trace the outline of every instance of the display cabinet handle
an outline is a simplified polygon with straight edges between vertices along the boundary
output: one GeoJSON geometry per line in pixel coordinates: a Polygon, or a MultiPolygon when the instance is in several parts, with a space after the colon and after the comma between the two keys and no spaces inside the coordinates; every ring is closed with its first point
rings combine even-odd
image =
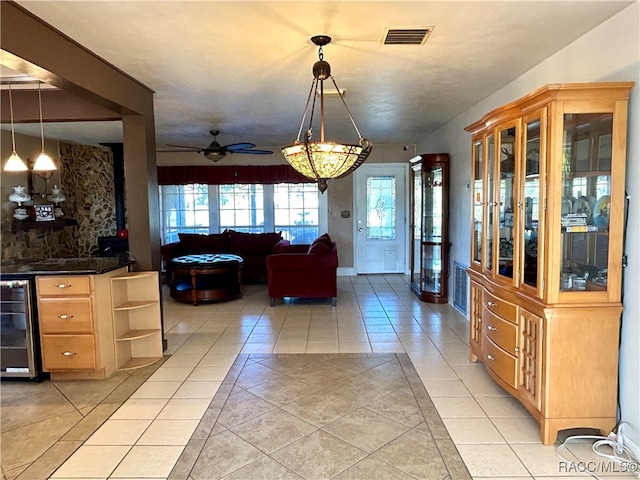
{"type": "Polygon", "coordinates": [[[488,301],[487,304],[487,306],[491,307],[495,307],[499,306],[497,304],[490,301],[488,301]]]}
{"type": "Polygon", "coordinates": [[[73,286],[70,284],[56,284],[56,287],[59,288],[64,289],[62,288],[67,288],[73,286]]]}
{"type": "Polygon", "coordinates": [[[488,330],[493,331],[497,331],[497,328],[492,326],[493,325],[488,325],[487,328],[488,330]]]}
{"type": "Polygon", "coordinates": [[[493,355],[487,354],[487,358],[492,361],[496,360],[495,359],[495,357],[491,356],[493,355]]]}
{"type": "Polygon", "coordinates": [[[73,316],[75,315],[62,314],[57,316],[59,317],[57,318],[63,319],[67,319],[75,317],[73,316]]]}
{"type": "Polygon", "coordinates": [[[70,357],[77,354],[77,352],[65,351],[60,353],[63,354],[61,355],[68,357],[70,357]]]}

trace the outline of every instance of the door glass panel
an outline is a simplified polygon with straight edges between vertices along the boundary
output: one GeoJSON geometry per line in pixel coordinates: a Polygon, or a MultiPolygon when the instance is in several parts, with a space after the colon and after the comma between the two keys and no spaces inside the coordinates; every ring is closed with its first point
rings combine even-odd
{"type": "Polygon", "coordinates": [[[498,273],[503,276],[513,278],[513,255],[514,221],[515,167],[515,150],[516,129],[513,127],[500,131],[499,172],[499,243],[498,273]]]}
{"type": "Polygon", "coordinates": [[[536,288],[538,280],[538,243],[539,221],[539,212],[541,193],[541,185],[539,175],[539,163],[541,140],[541,120],[537,119],[527,123],[525,133],[525,162],[524,191],[523,248],[523,283],[536,288]]]}
{"type": "Polygon", "coordinates": [[[483,234],[483,146],[482,142],[475,142],[473,149],[473,169],[474,173],[473,186],[473,210],[474,227],[472,243],[473,262],[481,263],[482,236],[483,234]]]}
{"type": "Polygon", "coordinates": [[[485,260],[485,268],[490,271],[493,270],[493,226],[494,204],[494,194],[493,189],[494,175],[493,171],[495,150],[494,137],[493,135],[487,136],[487,191],[487,218],[486,237],[485,260]]]}
{"type": "Polygon", "coordinates": [[[367,222],[366,229],[367,239],[388,240],[395,240],[396,234],[395,224],[396,220],[396,180],[394,176],[368,176],[367,181],[367,222]]]}
{"type": "Polygon", "coordinates": [[[422,291],[426,292],[437,293],[441,293],[442,271],[441,258],[442,244],[433,244],[426,242],[428,243],[423,244],[423,250],[422,291]]]}
{"type": "Polygon", "coordinates": [[[607,289],[609,225],[611,182],[611,153],[612,121],[613,117],[611,113],[598,114],[564,114],[563,163],[562,167],[563,187],[561,202],[561,226],[562,270],[558,280],[561,291],[603,291],[607,289]]]}

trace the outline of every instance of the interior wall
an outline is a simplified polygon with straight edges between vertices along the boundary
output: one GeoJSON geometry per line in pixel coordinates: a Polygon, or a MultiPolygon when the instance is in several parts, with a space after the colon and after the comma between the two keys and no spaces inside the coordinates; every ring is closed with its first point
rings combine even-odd
{"type": "Polygon", "coordinates": [[[640,303],[631,300],[640,283],[640,249],[630,247],[640,245],[640,213],[637,190],[640,183],[640,149],[638,133],[640,129],[640,36],[638,30],[640,23],[640,8],[636,2],[557,53],[544,61],[424,139],[419,145],[419,152],[448,151],[451,155],[451,178],[450,231],[452,242],[452,258],[469,266],[470,250],[470,195],[471,137],[463,128],[498,106],[512,101],[548,83],[619,81],[634,81],[637,85],[632,89],[629,106],[626,185],[631,196],[627,231],[626,250],[628,265],[624,272],[624,289],[625,295],[620,357],[620,400],[622,419],[635,425],[635,442],[639,446],[638,429],[640,425],[640,318],[640,303]]]}
{"type": "MultiPolygon", "coordinates": [[[[328,196],[328,233],[337,242],[340,269],[347,272],[354,267],[354,227],[353,178],[349,176],[344,178],[328,181],[328,190],[323,194],[328,196]],[[342,218],[342,211],[349,211],[349,218],[342,218]]],[[[415,145],[374,145],[372,152],[365,164],[378,163],[408,163],[408,160],[416,155],[415,145]]],[[[262,165],[287,164],[278,148],[260,146],[256,148],[275,150],[273,155],[251,155],[231,154],[216,164],[237,165],[249,165],[258,163],[262,165]]],[[[171,166],[198,165],[209,166],[213,163],[197,153],[177,153],[157,152],[157,166],[171,166]]]]}

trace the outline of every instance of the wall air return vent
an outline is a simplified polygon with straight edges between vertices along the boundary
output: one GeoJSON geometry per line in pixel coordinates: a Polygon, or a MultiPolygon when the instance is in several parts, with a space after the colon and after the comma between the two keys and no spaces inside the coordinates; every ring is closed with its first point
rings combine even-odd
{"type": "Polygon", "coordinates": [[[466,316],[467,312],[468,294],[468,276],[466,271],[467,267],[459,262],[454,261],[453,296],[453,304],[456,309],[466,316]]]}
{"type": "Polygon", "coordinates": [[[387,45],[423,45],[426,41],[434,27],[432,26],[424,26],[422,27],[389,27],[385,28],[385,32],[382,40],[382,44],[387,45]]]}

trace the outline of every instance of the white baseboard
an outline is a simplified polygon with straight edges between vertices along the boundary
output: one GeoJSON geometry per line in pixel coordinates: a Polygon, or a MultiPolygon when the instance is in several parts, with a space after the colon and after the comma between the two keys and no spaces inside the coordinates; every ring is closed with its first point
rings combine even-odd
{"type": "Polygon", "coordinates": [[[355,276],[356,274],[355,269],[352,267],[338,267],[337,270],[337,276],[355,276]]]}
{"type": "Polygon", "coordinates": [[[622,441],[623,445],[630,449],[635,461],[640,461],[640,447],[629,435],[625,434],[624,429],[618,432],[619,436],[623,437],[622,441]]]}

